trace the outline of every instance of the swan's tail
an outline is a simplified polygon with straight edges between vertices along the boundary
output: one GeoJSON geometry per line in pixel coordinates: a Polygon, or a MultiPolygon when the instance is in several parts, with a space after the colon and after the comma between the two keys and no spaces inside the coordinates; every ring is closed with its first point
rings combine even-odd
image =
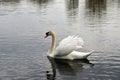
{"type": "Polygon", "coordinates": [[[87,53],[93,53],[95,51],[93,50],[90,51],[90,52],[87,53]]]}
{"type": "Polygon", "coordinates": [[[92,54],[94,51],[94,50],[91,51],[87,53],[89,53],[88,56],[92,54]]]}
{"type": "Polygon", "coordinates": [[[72,55],[73,57],[74,55],[75,59],[87,59],[87,57],[91,55],[94,51],[93,50],[89,52],[80,52],[74,51],[72,55]]]}

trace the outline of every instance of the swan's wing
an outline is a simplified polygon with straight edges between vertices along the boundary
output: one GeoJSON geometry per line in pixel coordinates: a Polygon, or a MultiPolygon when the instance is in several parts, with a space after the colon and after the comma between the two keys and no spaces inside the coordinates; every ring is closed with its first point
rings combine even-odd
{"type": "Polygon", "coordinates": [[[68,36],[68,37],[63,39],[59,44],[55,51],[56,51],[55,54],[55,56],[63,56],[67,55],[73,51],[77,49],[82,48],[83,44],[84,44],[83,39],[77,36],[68,36]]]}

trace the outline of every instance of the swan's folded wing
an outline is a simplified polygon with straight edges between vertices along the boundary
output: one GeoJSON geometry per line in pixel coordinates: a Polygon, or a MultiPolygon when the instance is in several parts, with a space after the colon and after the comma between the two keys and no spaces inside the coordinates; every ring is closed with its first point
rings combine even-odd
{"type": "Polygon", "coordinates": [[[83,39],[77,36],[67,36],[69,37],[65,38],[61,41],[56,49],[55,54],[55,56],[63,56],[67,55],[73,51],[77,49],[82,48],[83,44],[84,44],[83,39]]]}

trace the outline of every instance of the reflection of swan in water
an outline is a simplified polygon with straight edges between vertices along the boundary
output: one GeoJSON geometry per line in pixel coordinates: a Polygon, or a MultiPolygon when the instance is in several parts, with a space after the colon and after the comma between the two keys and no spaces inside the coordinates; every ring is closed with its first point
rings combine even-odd
{"type": "Polygon", "coordinates": [[[77,73],[81,73],[83,69],[92,67],[93,66],[95,65],[91,63],[90,64],[89,60],[86,59],[82,60],[72,60],[74,61],[68,60],[63,60],[55,59],[48,57],[48,58],[50,62],[52,67],[52,72],[54,73],[50,73],[49,71],[46,72],[47,76],[47,79],[50,80],[55,80],[55,79],[57,75],[55,75],[59,73],[60,76],[66,80],[67,77],[67,80],[69,79],[70,80],[73,78],[73,80],[74,80],[77,74],[77,73]]]}

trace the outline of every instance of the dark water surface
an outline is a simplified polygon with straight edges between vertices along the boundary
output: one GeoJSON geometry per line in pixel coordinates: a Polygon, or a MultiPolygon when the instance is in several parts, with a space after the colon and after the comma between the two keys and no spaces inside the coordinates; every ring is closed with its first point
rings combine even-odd
{"type": "Polygon", "coordinates": [[[120,78],[120,0],[0,0],[0,80],[119,80],[120,78]],[[46,54],[50,46],[51,39],[44,39],[44,33],[49,30],[55,30],[57,38],[57,43],[63,38],[69,35],[79,35],[85,40],[85,44],[81,51],[87,51],[94,50],[94,54],[90,55],[87,60],[77,60],[73,61],[55,60],[47,58],[46,54]]]}

